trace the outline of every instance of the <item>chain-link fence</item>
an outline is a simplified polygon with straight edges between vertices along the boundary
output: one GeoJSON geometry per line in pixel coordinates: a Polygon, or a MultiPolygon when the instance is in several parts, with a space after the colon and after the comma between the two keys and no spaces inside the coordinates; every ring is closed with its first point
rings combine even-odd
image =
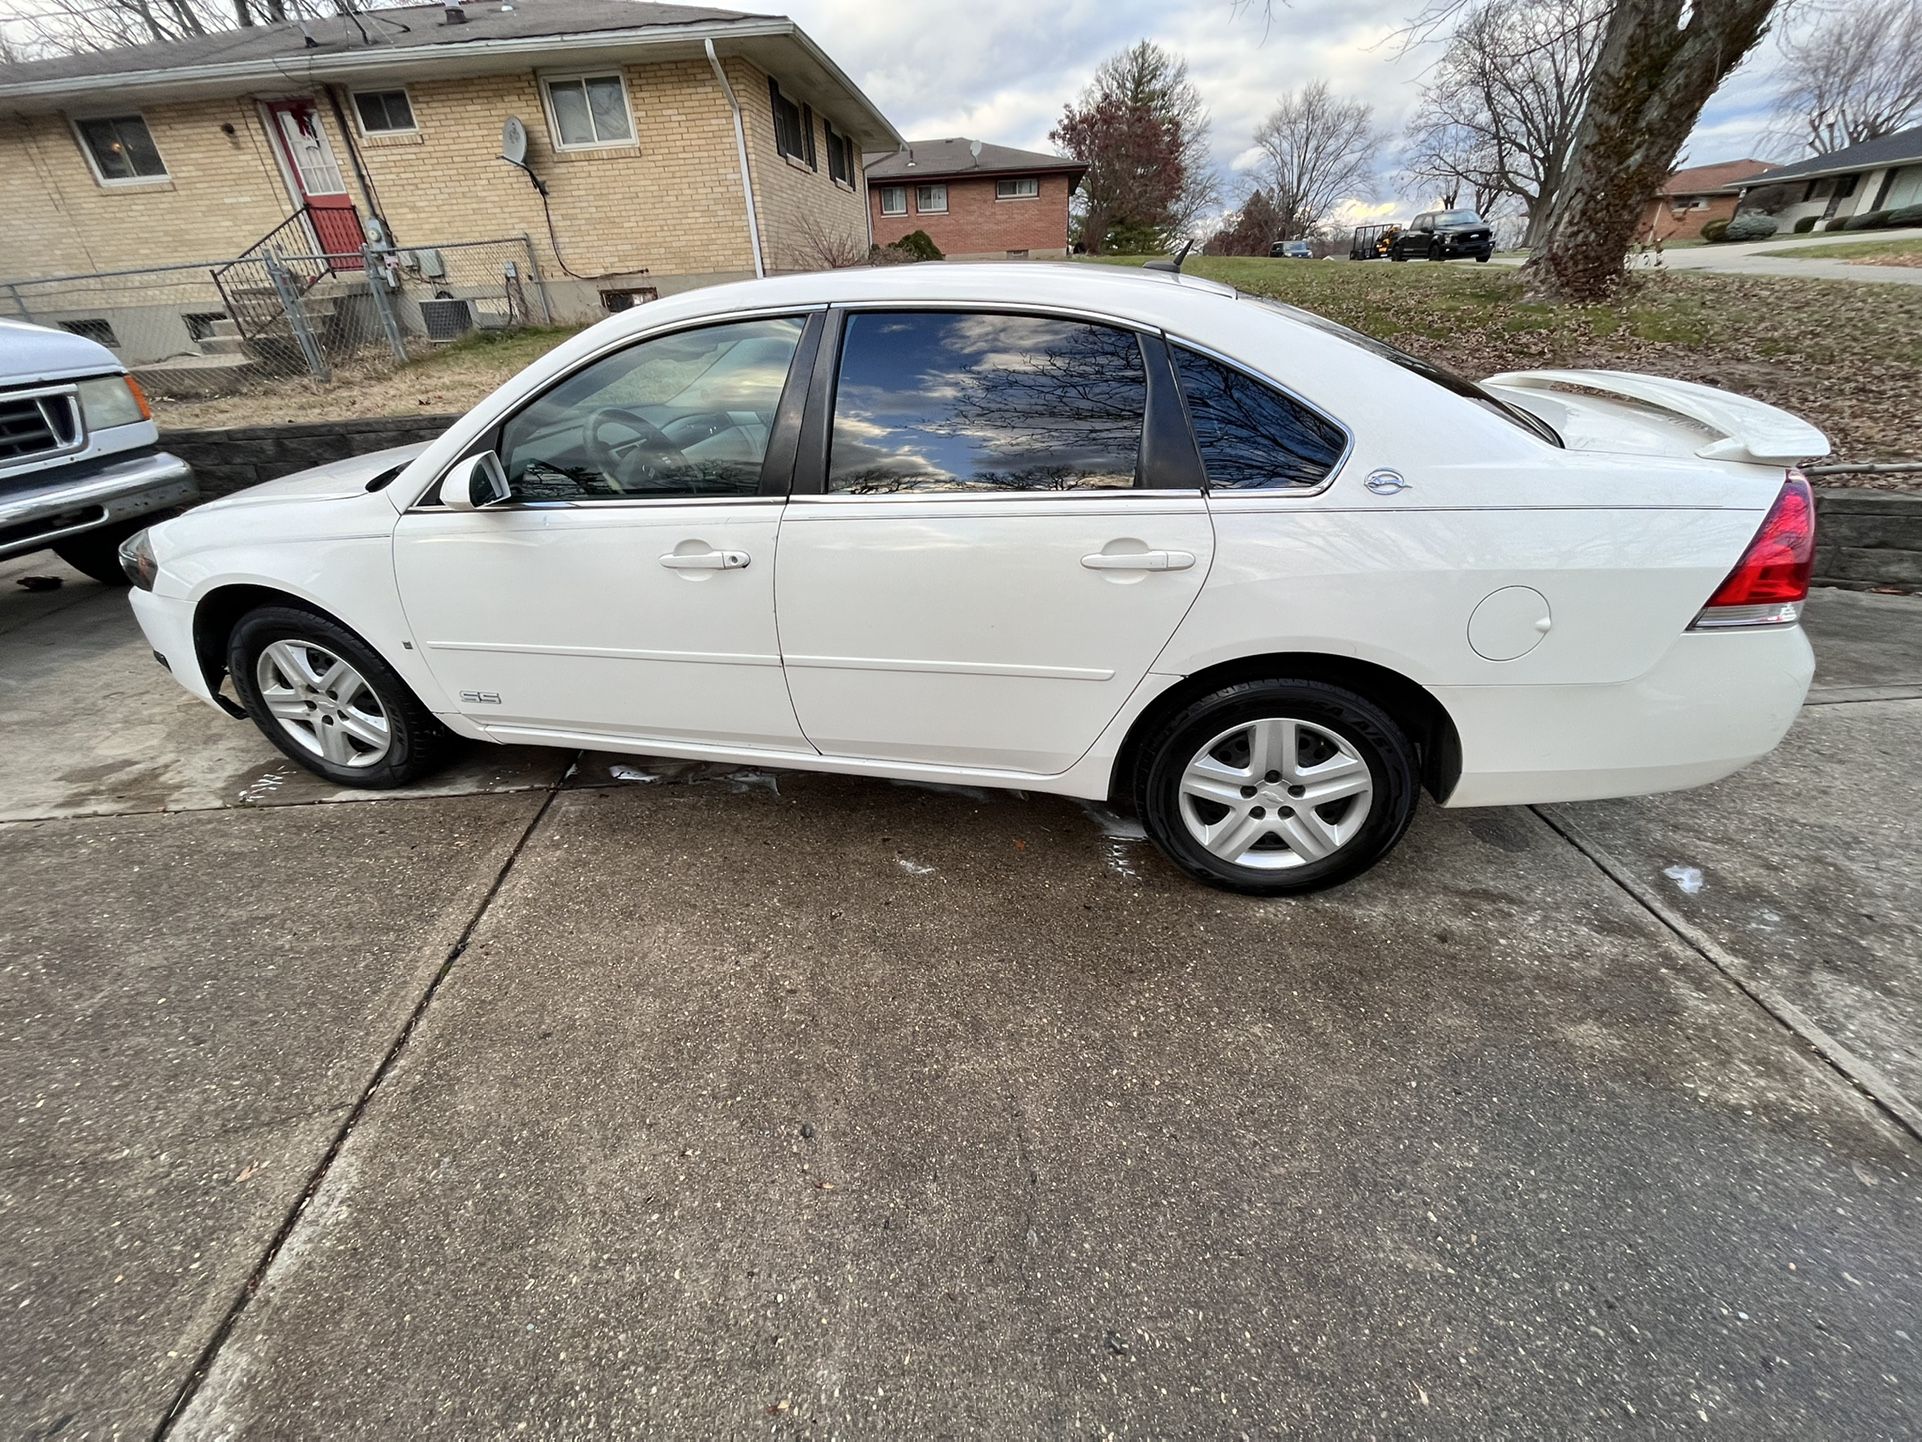
{"type": "Polygon", "coordinates": [[[301,376],[325,383],[383,371],[473,333],[550,324],[556,318],[529,239],[518,237],[327,255],[290,253],[267,247],[231,260],[0,283],[0,315],[66,329],[113,348],[153,395],[180,398],[239,393],[264,380],[301,376]]]}

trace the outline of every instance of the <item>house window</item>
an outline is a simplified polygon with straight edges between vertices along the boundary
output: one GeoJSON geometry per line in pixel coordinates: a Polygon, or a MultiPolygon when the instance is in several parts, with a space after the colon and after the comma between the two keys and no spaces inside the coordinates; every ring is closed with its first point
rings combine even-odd
{"type": "Polygon", "coordinates": [[[948,188],[946,183],[916,186],[916,208],[919,213],[928,214],[937,214],[946,213],[948,209],[948,188]]]}
{"type": "Polygon", "coordinates": [[[1037,198],[1039,194],[1038,178],[1033,178],[1000,179],[996,183],[996,200],[1007,200],[1037,198]]]}
{"type": "Polygon", "coordinates": [[[190,339],[197,342],[211,338],[215,333],[215,326],[220,322],[229,318],[225,312],[197,312],[183,314],[182,319],[190,339]]]}
{"type": "Polygon", "coordinates": [[[360,91],[352,95],[361,130],[364,135],[411,133],[418,128],[412,112],[409,96],[404,89],[384,91],[360,91]]]}
{"type": "Polygon", "coordinates": [[[898,184],[879,187],[879,197],[880,213],[885,216],[905,216],[908,210],[906,188],[898,184]]]}
{"type": "Polygon", "coordinates": [[[854,151],[852,139],[835,131],[832,126],[824,124],[824,131],[828,156],[829,173],[832,179],[852,186],[854,171],[854,151]]]}
{"type": "Polygon", "coordinates": [[[1855,172],[1836,178],[1834,185],[1834,195],[1838,198],[1847,198],[1853,195],[1861,176],[1855,172]]]}
{"type": "Polygon", "coordinates": [[[631,144],[634,139],[634,129],[624,84],[619,74],[608,74],[549,78],[543,82],[556,148],[569,149],[604,147],[631,144]]]}
{"type": "Polygon", "coordinates": [[[777,152],[803,163],[812,169],[817,167],[813,131],[813,115],[810,107],[786,97],[771,77],[769,87],[777,152]]]}
{"type": "Polygon", "coordinates": [[[103,185],[166,179],[168,174],[144,118],[136,115],[80,119],[75,122],[76,133],[98,179],[103,185]]]}
{"type": "Polygon", "coordinates": [[[62,330],[104,346],[116,349],[120,343],[110,322],[104,318],[88,318],[61,321],[57,323],[62,330]]]}

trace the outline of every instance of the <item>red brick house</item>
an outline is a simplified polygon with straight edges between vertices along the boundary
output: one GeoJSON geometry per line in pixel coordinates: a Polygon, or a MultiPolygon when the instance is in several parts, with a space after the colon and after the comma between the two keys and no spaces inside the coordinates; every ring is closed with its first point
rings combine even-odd
{"type": "Polygon", "coordinates": [[[1672,173],[1659,192],[1646,203],[1638,226],[1637,239],[1647,242],[1699,237],[1703,226],[1711,220],[1732,218],[1738,199],[1732,190],[1722,193],[1727,188],[1771,168],[1770,163],[1752,158],[1682,169],[1672,173]]]}
{"type": "Polygon", "coordinates": [[[1026,151],[960,138],[910,142],[903,150],[870,158],[865,167],[874,242],[885,246],[914,231],[925,231],[948,258],[973,260],[1065,257],[1069,247],[1069,200],[1088,168],[1082,163],[1054,155],[1026,151]]]}

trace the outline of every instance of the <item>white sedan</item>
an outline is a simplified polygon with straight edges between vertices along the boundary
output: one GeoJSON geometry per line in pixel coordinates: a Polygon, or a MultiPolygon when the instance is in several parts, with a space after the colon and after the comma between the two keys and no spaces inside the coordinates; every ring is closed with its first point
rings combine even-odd
{"type": "Polygon", "coordinates": [[[1793,463],[1828,450],[1821,432],[1772,407],[1703,386],[1615,372],[1534,372],[1471,383],[1318,317],[1191,277],[1075,265],[926,266],[805,275],[698,290],[621,313],[557,347],[425,447],[362,457],[257,487],[152,527],[124,548],[139,624],[180,685],[258,727],[302,766],[349,786],[401,787],[441,764],[455,739],[610,750],[1064,794],[1131,804],[1170,859],[1201,881],[1256,894],[1307,891],[1355,875],[1397,843],[1423,790],[1449,808],[1611,797],[1705,784],[1770,751],[1797,715],[1813,666],[1798,619],[1812,561],[1813,501],[1793,463]]]}

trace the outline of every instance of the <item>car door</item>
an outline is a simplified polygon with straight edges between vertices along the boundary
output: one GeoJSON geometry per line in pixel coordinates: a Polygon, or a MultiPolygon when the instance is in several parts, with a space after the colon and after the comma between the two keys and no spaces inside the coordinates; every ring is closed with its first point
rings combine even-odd
{"type": "Polygon", "coordinates": [[[804,378],[821,322],[817,315],[751,317],[640,340],[585,364],[506,417],[493,436],[512,498],[480,510],[450,511],[431,494],[401,518],[395,537],[395,571],[412,632],[435,676],[471,718],[501,736],[537,739],[551,733],[807,751],[782,679],[773,608],[775,543],[801,415],[803,382],[784,400],[790,369],[804,378]]]}
{"type": "Polygon", "coordinates": [[[788,685],[806,738],[826,754],[1046,775],[1068,769],[1121,709],[1201,589],[1215,545],[1195,455],[1160,337],[1072,316],[958,308],[836,311],[817,362],[795,485],[780,536],[776,597],[788,685]]]}

